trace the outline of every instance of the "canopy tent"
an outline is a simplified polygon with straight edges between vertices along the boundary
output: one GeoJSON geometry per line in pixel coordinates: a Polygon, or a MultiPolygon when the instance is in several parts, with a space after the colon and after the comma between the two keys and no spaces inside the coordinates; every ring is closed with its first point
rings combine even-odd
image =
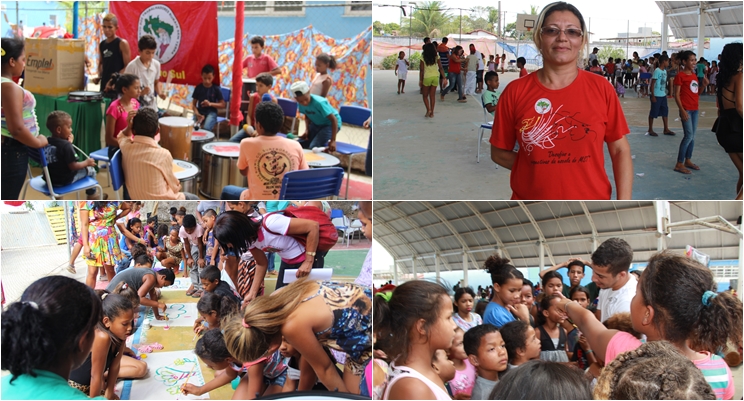
{"type": "Polygon", "coordinates": [[[707,254],[714,260],[742,260],[741,231],[733,226],[741,224],[742,202],[666,202],[662,201],[632,202],[603,201],[587,202],[518,202],[510,201],[488,202],[399,202],[375,201],[374,219],[374,237],[394,258],[395,272],[411,273],[434,272],[439,270],[456,271],[467,269],[481,269],[486,258],[497,252],[509,258],[516,267],[544,267],[559,263],[571,257],[588,258],[600,243],[610,237],[621,237],[629,243],[634,251],[634,262],[644,262],[661,249],[683,252],[688,244],[707,254]],[[671,237],[657,234],[657,219],[665,216],[669,218],[671,237]],[[704,219],[709,222],[694,224],[695,219],[704,219]]]}
{"type": "MultiPolygon", "coordinates": [[[[734,38],[741,38],[744,34],[744,18],[742,11],[744,4],[740,1],[703,1],[699,2],[687,1],[655,1],[662,12],[662,32],[667,32],[667,25],[671,28],[674,37],[681,39],[686,38],[698,38],[697,54],[702,56],[704,37],[734,38]]],[[[668,45],[666,35],[662,35],[662,50],[666,50],[668,45]]]]}

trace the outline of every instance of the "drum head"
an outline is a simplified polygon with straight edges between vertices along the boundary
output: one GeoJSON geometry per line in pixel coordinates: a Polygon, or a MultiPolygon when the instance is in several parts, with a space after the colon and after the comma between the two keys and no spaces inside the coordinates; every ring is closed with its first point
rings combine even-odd
{"type": "Polygon", "coordinates": [[[214,139],[215,135],[214,133],[206,130],[197,130],[193,132],[192,133],[192,142],[206,142],[210,141],[214,139]]]}
{"type": "Polygon", "coordinates": [[[219,142],[211,142],[206,144],[202,147],[202,151],[211,154],[215,156],[227,158],[237,158],[239,155],[239,151],[240,145],[237,143],[225,141],[219,142]]]}
{"type": "Polygon", "coordinates": [[[194,124],[193,120],[188,119],[183,117],[176,117],[170,116],[172,117],[163,117],[158,120],[159,123],[170,127],[186,127],[193,126],[194,124]]]}
{"type": "Polygon", "coordinates": [[[174,174],[179,181],[181,181],[192,178],[199,174],[200,170],[198,166],[192,163],[183,160],[175,159],[173,161],[173,170],[174,174]]]}
{"type": "Polygon", "coordinates": [[[98,92],[88,91],[73,91],[68,94],[68,100],[86,101],[97,100],[102,99],[102,93],[98,92]]]}

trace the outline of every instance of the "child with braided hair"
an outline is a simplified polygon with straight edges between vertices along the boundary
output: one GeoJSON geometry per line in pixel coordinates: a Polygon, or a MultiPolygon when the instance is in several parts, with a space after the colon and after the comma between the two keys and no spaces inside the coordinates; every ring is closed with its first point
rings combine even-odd
{"type": "MultiPolygon", "coordinates": [[[[652,256],[639,281],[636,294],[631,302],[630,312],[633,329],[646,336],[649,342],[661,340],[669,341],[679,352],[690,360],[701,370],[715,392],[718,399],[729,399],[735,394],[731,372],[723,359],[716,355],[729,341],[739,345],[742,340],[742,302],[729,293],[718,293],[711,291],[717,286],[711,271],[692,259],[665,251],[652,256]]],[[[608,329],[592,316],[590,312],[574,302],[564,298],[557,303],[558,307],[568,315],[586,337],[599,359],[603,359],[608,366],[619,354],[636,349],[642,345],[640,340],[628,333],[608,329]]]]}
{"type": "Polygon", "coordinates": [[[636,349],[619,355],[609,364],[604,368],[593,391],[593,399],[598,400],[672,400],[712,400],[717,397],[703,374],[689,359],[679,353],[676,347],[667,341],[653,341],[643,345],[636,349]]]}

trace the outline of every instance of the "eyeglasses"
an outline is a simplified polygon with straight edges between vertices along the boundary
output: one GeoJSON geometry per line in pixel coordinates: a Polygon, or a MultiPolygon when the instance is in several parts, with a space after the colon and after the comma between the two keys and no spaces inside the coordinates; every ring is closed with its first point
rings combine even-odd
{"type": "Polygon", "coordinates": [[[559,36],[562,31],[566,36],[571,39],[575,39],[582,38],[583,34],[582,30],[575,28],[569,28],[562,30],[556,27],[545,27],[541,29],[541,33],[546,36],[551,37],[555,37],[559,36]]]}

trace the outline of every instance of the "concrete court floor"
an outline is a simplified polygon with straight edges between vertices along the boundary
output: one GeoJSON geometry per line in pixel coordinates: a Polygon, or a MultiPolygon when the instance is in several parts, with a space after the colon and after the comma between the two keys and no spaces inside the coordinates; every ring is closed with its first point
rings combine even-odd
{"type": "MultiPolygon", "coordinates": [[[[448,95],[442,103],[437,90],[434,119],[424,118],[425,108],[414,75],[408,78],[405,94],[396,95],[396,78],[392,71],[373,70],[375,154],[374,199],[485,200],[508,199],[512,196],[509,181],[510,171],[496,165],[490,158],[489,133],[485,134],[480,151],[480,163],[476,163],[476,151],[478,131],[483,119],[483,112],[477,100],[470,97],[468,102],[463,104],[456,102],[456,95],[448,95]]],[[[707,112],[698,122],[693,160],[702,169],[688,176],[672,171],[683,132],[678,117],[678,109],[673,99],[669,99],[669,128],[678,135],[651,137],[646,135],[648,120],[649,98],[636,98],[636,93],[629,88],[620,100],[631,132],[628,136],[634,161],[633,199],[734,199],[737,173],[729,157],[718,144],[714,134],[710,130],[717,115],[713,96],[701,96],[700,110],[707,112]]],[[[605,167],[613,188],[612,198],[616,197],[611,162],[605,145],[605,167]]],[[[515,71],[500,75],[500,90],[517,77],[515,71]]],[[[655,120],[654,128],[657,133],[662,133],[663,125],[660,118],[655,120]]]]}

